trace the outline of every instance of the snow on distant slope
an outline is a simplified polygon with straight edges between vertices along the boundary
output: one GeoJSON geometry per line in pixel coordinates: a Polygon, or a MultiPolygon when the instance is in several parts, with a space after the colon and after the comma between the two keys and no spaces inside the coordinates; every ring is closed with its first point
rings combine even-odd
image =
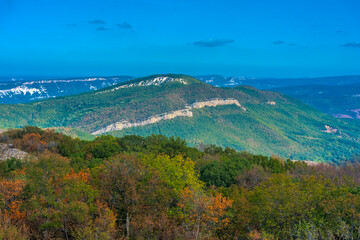
{"type": "Polygon", "coordinates": [[[47,92],[43,89],[33,88],[29,88],[26,86],[19,86],[10,89],[0,90],[0,97],[3,98],[6,96],[13,95],[24,95],[28,94],[32,95],[35,93],[42,94],[40,93],[47,92]]]}
{"type": "Polygon", "coordinates": [[[132,77],[124,76],[120,76],[118,77],[101,77],[85,78],[63,79],[38,80],[24,81],[13,81],[1,82],[0,87],[0,104],[26,103],[32,101],[55,97],[77,94],[89,91],[96,90],[106,87],[112,86],[119,83],[133,79],[132,77]]]}

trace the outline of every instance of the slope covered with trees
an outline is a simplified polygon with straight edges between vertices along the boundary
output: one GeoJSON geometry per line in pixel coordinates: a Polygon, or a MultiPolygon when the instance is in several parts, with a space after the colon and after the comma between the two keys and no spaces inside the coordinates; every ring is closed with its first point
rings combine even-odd
{"type": "Polygon", "coordinates": [[[279,88],[273,89],[293,97],[302,101],[324,112],[332,115],[339,118],[354,119],[354,124],[359,124],[360,114],[360,104],[359,100],[360,94],[360,84],[359,83],[355,84],[351,84],[339,86],[313,85],[304,86],[288,87],[279,88]]]}
{"type": "Polygon", "coordinates": [[[360,165],[356,162],[335,166],[321,164],[309,166],[304,163],[236,151],[230,148],[223,149],[214,145],[204,146],[200,149],[189,147],[183,139],[152,135],[148,137],[130,136],[119,138],[111,136],[102,136],[92,141],[74,139],[50,130],[45,131],[34,127],[2,133],[0,141],[29,153],[28,159],[9,159],[0,163],[0,239],[7,239],[358,239],[360,227],[360,165]]]}
{"type": "Polygon", "coordinates": [[[110,87],[88,93],[23,104],[11,105],[0,105],[0,128],[11,128],[32,125],[44,128],[55,127],[63,132],[76,133],[80,136],[89,139],[90,134],[117,123],[126,121],[131,123],[144,121],[152,117],[157,116],[186,108],[197,102],[207,101],[215,99],[234,99],[247,110],[236,105],[225,105],[192,109],[192,117],[186,116],[178,117],[146,125],[123,129],[119,131],[108,133],[117,136],[122,136],[129,134],[148,136],[155,133],[167,136],[180,136],[193,146],[200,144],[216,144],[223,147],[231,147],[238,150],[246,150],[253,153],[270,155],[275,154],[287,158],[302,160],[329,161],[340,161],[351,158],[359,153],[360,145],[360,127],[356,125],[326,115],[298,101],[279,93],[268,91],[261,91],[251,87],[244,86],[232,88],[220,88],[212,86],[185,75],[165,74],[167,75],[155,75],[126,82],[110,87]]]}

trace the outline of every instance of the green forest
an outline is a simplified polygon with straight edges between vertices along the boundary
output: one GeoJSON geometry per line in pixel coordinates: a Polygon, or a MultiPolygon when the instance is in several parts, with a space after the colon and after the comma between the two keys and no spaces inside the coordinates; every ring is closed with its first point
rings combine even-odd
{"type": "Polygon", "coordinates": [[[211,145],[188,146],[186,141],[179,138],[151,135],[146,137],[131,135],[116,137],[110,135],[102,136],[90,141],[70,137],[57,132],[28,126],[21,129],[10,130],[0,135],[0,143],[9,145],[27,152],[28,156],[22,160],[11,158],[0,162],[0,239],[18,240],[27,239],[210,239],[360,239],[360,164],[356,159],[336,165],[322,163],[310,165],[300,161],[295,162],[274,155],[270,157],[211,145]]]}

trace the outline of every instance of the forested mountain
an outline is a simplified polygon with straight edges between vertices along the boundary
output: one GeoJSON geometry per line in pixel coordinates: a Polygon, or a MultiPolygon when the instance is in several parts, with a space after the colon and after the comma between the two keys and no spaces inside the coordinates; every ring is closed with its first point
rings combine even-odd
{"type": "Polygon", "coordinates": [[[46,131],[32,127],[0,133],[0,145],[5,145],[27,154],[20,159],[12,157],[0,162],[0,239],[18,240],[37,239],[133,239],[197,239],[201,240],[234,239],[359,239],[360,219],[360,166],[358,162],[346,163],[336,166],[325,164],[307,165],[303,162],[286,160],[274,156],[270,157],[241,152],[212,145],[199,149],[187,146],[186,141],[179,138],[152,135],[145,138],[140,136],[126,136],[119,138],[111,136],[102,136],[92,141],[74,139],[50,130],[46,131]]]}
{"type": "MultiPolygon", "coordinates": [[[[358,97],[360,90],[360,76],[347,76],[312,78],[260,78],[238,77],[226,77],[219,75],[202,75],[195,78],[211,85],[219,87],[235,87],[241,85],[245,85],[252,86],[259,89],[279,91],[286,94],[314,107],[323,112],[338,118],[350,118],[357,119],[360,107],[358,97]]],[[[20,79],[12,79],[8,78],[4,79],[0,78],[0,104],[4,104],[25,103],[44,99],[83,93],[87,92],[94,91],[133,79],[131,76],[115,76],[111,77],[95,77],[44,79],[40,78],[20,79]]]]}
{"type": "Polygon", "coordinates": [[[246,150],[253,153],[269,155],[273,154],[288,158],[299,160],[339,161],[352,158],[359,153],[360,145],[359,141],[360,135],[359,127],[324,114],[296,100],[276,92],[258,90],[252,87],[242,86],[231,88],[215,87],[188,76],[167,74],[136,79],[99,90],[75,95],[33,102],[25,104],[0,105],[0,128],[11,128],[32,125],[44,128],[55,127],[65,127],[76,132],[83,132],[82,136],[93,136],[101,134],[111,134],[117,136],[132,134],[147,136],[154,133],[169,136],[180,136],[193,146],[201,144],[217,144],[221,146],[228,146],[238,150],[246,150]]]}
{"type": "Polygon", "coordinates": [[[339,118],[355,119],[354,123],[359,125],[358,119],[360,119],[360,103],[359,99],[360,93],[360,76],[343,76],[333,77],[311,78],[256,78],[234,77],[225,77],[218,75],[204,75],[197,77],[205,82],[215,86],[226,87],[232,87],[240,85],[249,85],[261,89],[276,91],[280,92],[297,99],[309,105],[314,107],[323,112],[339,118]]]}

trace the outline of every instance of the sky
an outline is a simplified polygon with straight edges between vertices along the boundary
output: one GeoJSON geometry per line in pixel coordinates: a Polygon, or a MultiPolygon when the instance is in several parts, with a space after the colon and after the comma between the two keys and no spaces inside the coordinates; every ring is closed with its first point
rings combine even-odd
{"type": "Polygon", "coordinates": [[[4,0],[0,0],[0,76],[54,76],[103,76],[122,75],[141,76],[158,73],[180,73],[193,75],[208,74],[220,74],[226,76],[265,77],[311,77],[345,75],[360,75],[360,0],[354,0],[180,0],[4,0]]]}

